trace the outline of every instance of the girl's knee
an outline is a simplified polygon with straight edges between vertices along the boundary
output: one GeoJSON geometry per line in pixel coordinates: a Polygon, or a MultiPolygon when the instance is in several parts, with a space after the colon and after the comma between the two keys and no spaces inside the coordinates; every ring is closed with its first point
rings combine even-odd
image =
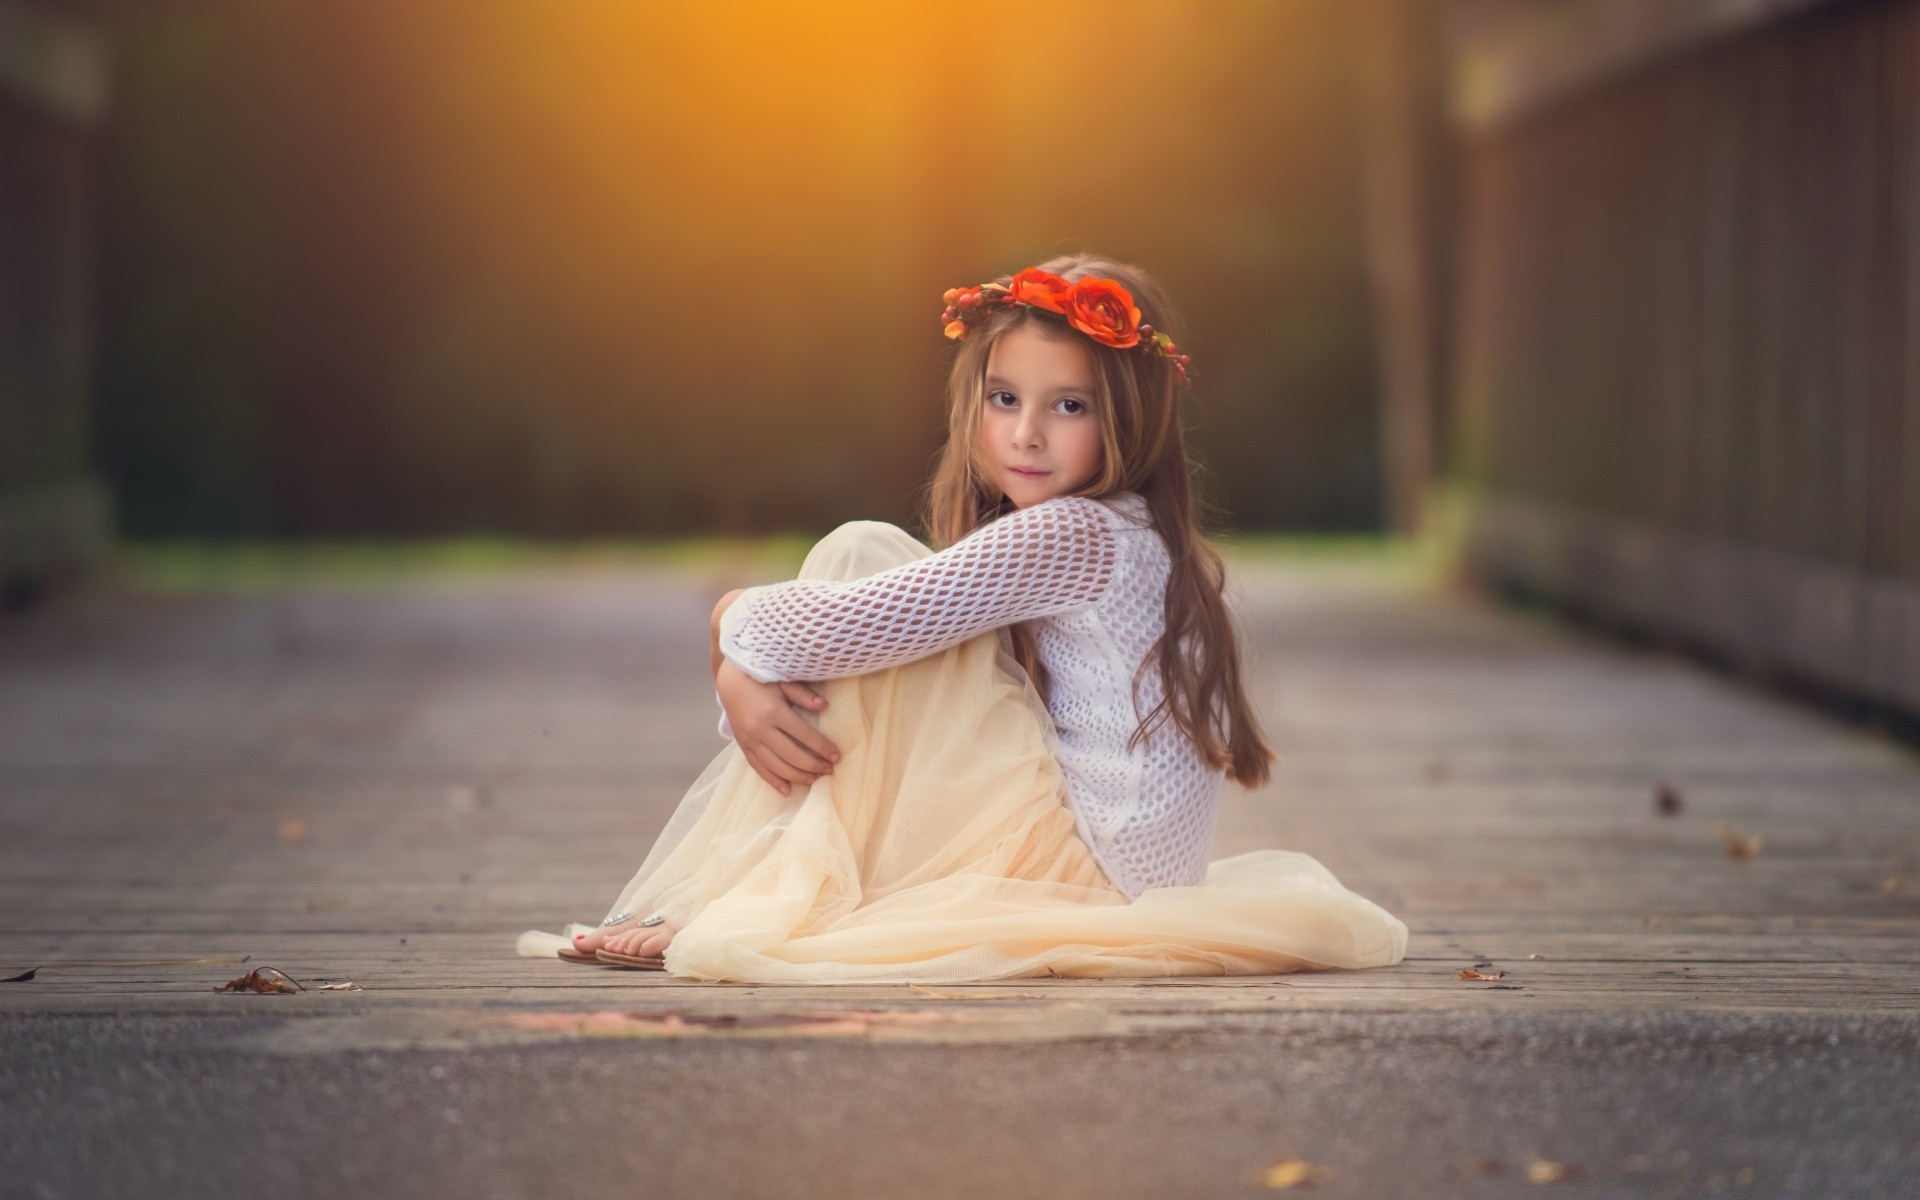
{"type": "Polygon", "coordinates": [[[818,541],[809,552],[800,572],[800,578],[847,579],[862,577],[929,555],[931,550],[898,526],[883,521],[853,520],[842,524],[818,541]]]}

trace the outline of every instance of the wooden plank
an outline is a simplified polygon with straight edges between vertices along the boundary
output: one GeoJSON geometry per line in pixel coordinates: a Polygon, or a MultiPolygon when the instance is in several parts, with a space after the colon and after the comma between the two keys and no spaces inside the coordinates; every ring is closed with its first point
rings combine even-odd
{"type": "MultiPolygon", "coordinates": [[[[928,1002],[909,988],[767,989],[701,985],[514,957],[518,932],[596,918],[631,873],[686,785],[719,749],[701,650],[704,611],[718,583],[638,570],[471,587],[233,597],[88,595],[0,626],[0,965],[230,956],[361,984],[365,991],[270,997],[213,995],[228,964],[52,970],[0,990],[0,1011],[334,1014],[542,1008],[928,1002]]],[[[1665,658],[1597,642],[1427,586],[1401,568],[1331,560],[1316,566],[1236,559],[1232,568],[1256,694],[1282,758],[1268,789],[1228,792],[1216,855],[1268,846],[1304,850],[1410,923],[1410,958],[1394,970],[1248,979],[1005,982],[980,986],[1034,1007],[1019,1037],[1060,1029],[1048,1007],[1069,995],[1115,1022],[1263,1020],[1294,1010],[1409,1012],[1902,1011],[1920,979],[1920,757],[1665,658]],[[1717,828],[1723,821],[1766,840],[1752,861],[1728,860],[1717,828]],[[1511,973],[1506,991],[1462,983],[1457,971],[1484,959],[1511,973]],[[1651,802],[1661,779],[1682,787],[1682,813],[1662,817],[1651,802]]]]}

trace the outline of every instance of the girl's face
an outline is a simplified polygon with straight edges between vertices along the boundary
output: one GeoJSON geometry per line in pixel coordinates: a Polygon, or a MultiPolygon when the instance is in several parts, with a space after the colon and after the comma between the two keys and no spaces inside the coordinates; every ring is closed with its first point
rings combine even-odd
{"type": "Polygon", "coordinates": [[[1002,335],[991,348],[987,365],[986,394],[980,432],[979,459],[990,480],[1020,509],[1077,490],[1093,479],[1101,467],[1101,436],[1091,355],[1078,334],[1049,336],[1029,323],[1002,335]]]}

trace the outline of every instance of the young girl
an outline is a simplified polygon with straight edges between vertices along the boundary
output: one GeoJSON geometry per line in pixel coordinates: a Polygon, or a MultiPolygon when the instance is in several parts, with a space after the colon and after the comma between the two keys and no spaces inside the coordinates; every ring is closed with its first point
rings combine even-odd
{"type": "Polygon", "coordinates": [[[1134,266],[1072,255],[946,295],[945,332],[960,344],[951,372],[949,435],[926,497],[934,551],[892,525],[858,520],[815,544],[796,580],[728,593],[713,610],[713,662],[727,746],[695,782],[601,927],[522,936],[521,953],[665,970],[680,977],[761,982],[946,982],[1021,976],[1250,974],[1394,964],[1404,956],[1406,926],[1302,853],[1264,849],[1208,863],[1222,783],[1263,784],[1272,759],[1244,693],[1219,556],[1195,528],[1177,398],[1189,361],[1165,332],[1169,306],[1159,286],[1134,266]]]}

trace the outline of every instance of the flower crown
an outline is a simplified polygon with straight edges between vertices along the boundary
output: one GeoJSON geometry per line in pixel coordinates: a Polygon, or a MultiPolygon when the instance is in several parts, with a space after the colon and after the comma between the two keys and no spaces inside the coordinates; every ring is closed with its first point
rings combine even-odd
{"type": "Polygon", "coordinates": [[[1118,349],[1133,349],[1172,361],[1182,382],[1186,380],[1190,356],[1180,352],[1170,336],[1144,323],[1129,291],[1115,279],[1089,276],[1072,281],[1035,267],[1028,267],[1013,275],[1008,285],[990,282],[971,287],[948,289],[942,297],[946,307],[941,316],[947,338],[964,339],[977,319],[994,309],[1021,304],[1063,316],[1071,326],[1101,344],[1118,349]]]}

